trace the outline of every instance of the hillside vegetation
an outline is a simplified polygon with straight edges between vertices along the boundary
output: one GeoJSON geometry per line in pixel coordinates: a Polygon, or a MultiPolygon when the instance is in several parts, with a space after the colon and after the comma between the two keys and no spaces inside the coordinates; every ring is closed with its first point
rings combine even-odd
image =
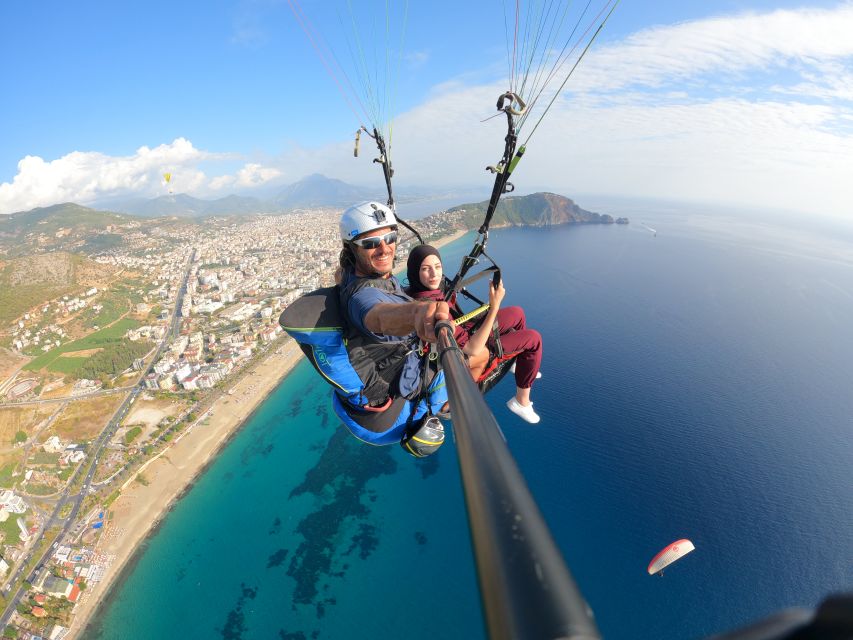
{"type": "Polygon", "coordinates": [[[117,233],[120,229],[132,229],[138,227],[138,223],[132,217],[115,213],[95,210],[72,203],[65,203],[0,217],[0,254],[10,257],[61,250],[65,251],[93,253],[103,248],[114,246],[122,241],[122,236],[117,233]]]}
{"type": "Polygon", "coordinates": [[[55,253],[23,257],[0,263],[0,324],[5,325],[35,306],[55,298],[72,292],[76,285],[76,267],[84,258],[63,253],[55,253]]]}
{"type": "MultiPolygon", "coordinates": [[[[511,226],[549,226],[573,223],[610,224],[616,222],[612,216],[591,212],[581,208],[570,198],[551,193],[542,192],[524,196],[502,198],[497,207],[490,226],[492,228],[511,226]]],[[[466,204],[451,208],[447,212],[459,214],[461,223],[467,228],[476,230],[483,221],[489,201],[482,202],[466,204]]]]}
{"type": "Polygon", "coordinates": [[[112,273],[113,269],[96,263],[82,256],[60,252],[31,255],[0,262],[0,325],[8,324],[30,309],[58,297],[76,292],[83,288],[99,284],[112,273]]]}
{"type": "MultiPolygon", "coordinates": [[[[81,339],[68,342],[39,356],[27,364],[25,369],[35,371],[52,365],[62,354],[93,349],[98,349],[100,354],[105,351],[109,352],[114,348],[127,342],[123,336],[128,330],[139,326],[139,322],[129,318],[124,318],[105,328],[95,332],[81,339]]],[[[63,373],[67,372],[68,363],[61,363],[57,365],[63,373]]],[[[136,355],[130,358],[128,365],[132,363],[133,357],[140,357],[136,355]]],[[[63,360],[77,360],[77,358],[63,358],[63,360]]],[[[142,353],[146,351],[151,347],[146,347],[142,353]]],[[[74,364],[82,364],[81,361],[74,364]]]]}

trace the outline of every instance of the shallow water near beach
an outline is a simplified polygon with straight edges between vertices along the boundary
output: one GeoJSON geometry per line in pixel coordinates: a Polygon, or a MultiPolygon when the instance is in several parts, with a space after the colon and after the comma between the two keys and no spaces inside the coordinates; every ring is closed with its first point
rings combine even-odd
{"type": "MultiPolygon", "coordinates": [[[[696,212],[624,209],[631,225],[495,230],[488,250],[503,266],[508,304],[521,304],[545,343],[542,377],[532,395],[543,422],[534,427],[521,422],[503,406],[514,390],[507,378],[488,397],[489,403],[605,638],[694,639],[738,626],[789,606],[815,606],[828,592],[853,589],[853,331],[853,245],[839,233],[696,212]],[[683,536],[692,539],[697,549],[660,577],[646,575],[646,564],[661,547],[683,536]]],[[[97,614],[84,637],[104,639],[161,638],[289,639],[328,638],[485,638],[453,440],[430,460],[412,460],[398,447],[376,448],[361,444],[336,425],[328,405],[328,389],[304,362],[280,385],[150,537],[136,563],[97,614]]],[[[443,249],[446,268],[454,271],[471,238],[467,237],[443,249]]]]}

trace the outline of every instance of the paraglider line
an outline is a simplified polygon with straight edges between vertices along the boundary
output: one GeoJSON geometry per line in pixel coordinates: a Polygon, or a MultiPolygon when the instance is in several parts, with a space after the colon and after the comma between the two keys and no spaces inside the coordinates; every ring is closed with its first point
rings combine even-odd
{"type": "MultiPolygon", "coordinates": [[[[361,118],[350,100],[348,95],[338,78],[319,45],[318,41],[322,39],[319,33],[312,35],[313,27],[299,4],[299,0],[287,0],[290,7],[297,21],[317,54],[317,55],[327,72],[335,83],[341,95],[349,108],[360,122],[361,118]]],[[[370,120],[365,108],[358,97],[357,93],[353,89],[353,95],[361,107],[365,119],[370,120]]],[[[348,77],[334,57],[334,53],[330,53],[332,58],[345,77],[348,84],[352,87],[348,77]]]]}
{"type": "Polygon", "coordinates": [[[514,90],[515,86],[514,82],[515,80],[516,60],[516,56],[518,36],[519,18],[520,8],[519,4],[520,0],[516,0],[516,7],[515,22],[513,44],[512,63],[512,67],[510,79],[510,90],[514,90]]]}
{"type": "Polygon", "coordinates": [[[592,45],[596,38],[603,28],[615,9],[618,5],[620,0],[616,0],[607,15],[598,27],[595,32],[574,64],[571,70],[555,93],[545,110],[537,121],[533,129],[525,141],[523,146],[526,146],[540,124],[550,109],[564,87],[592,45]]]}
{"type": "MultiPolygon", "coordinates": [[[[587,4],[576,22],[563,47],[560,53],[556,58],[553,66],[532,101],[531,107],[536,103],[552,80],[559,71],[570,58],[598,20],[606,10],[612,0],[608,0],[580,37],[574,43],[569,50],[569,47],[591,4],[592,0],[588,0],[587,4]]],[[[585,49],[555,94],[554,98],[558,95],[577,66],[585,53],[585,49]]],[[[543,114],[547,112],[554,100],[551,101],[543,114]]],[[[520,127],[524,125],[525,117],[520,124],[520,127]]],[[[590,42],[595,38],[595,34],[590,42]]]]}

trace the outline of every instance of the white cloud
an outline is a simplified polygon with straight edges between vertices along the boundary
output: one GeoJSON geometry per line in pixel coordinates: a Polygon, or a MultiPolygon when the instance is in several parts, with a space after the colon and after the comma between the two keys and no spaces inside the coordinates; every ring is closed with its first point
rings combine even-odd
{"type": "MultiPolygon", "coordinates": [[[[513,179],[521,190],[546,185],[565,192],[682,199],[849,215],[853,192],[847,173],[853,164],[853,29],[853,3],[844,3],[833,9],[810,9],[724,16],[647,29],[605,46],[595,45],[536,134],[513,179]]],[[[68,200],[82,201],[128,193],[151,196],[163,194],[161,172],[173,171],[173,191],[205,196],[298,178],[316,172],[381,189],[383,183],[369,139],[362,138],[360,159],[352,158],[352,139],[314,149],[291,145],[277,158],[247,164],[224,175],[209,178],[200,167],[223,156],[196,149],[184,138],[122,159],[78,151],[51,162],[29,156],[21,161],[15,180],[0,185],[0,213],[68,200]]],[[[495,98],[508,88],[501,83],[472,85],[468,75],[434,86],[426,102],[395,119],[392,155],[398,185],[467,186],[481,184],[486,198],[492,181],[483,168],[500,160],[505,132],[504,117],[479,122],[494,114],[495,98]]],[[[522,130],[521,140],[530,132],[535,117],[522,130]]]]}
{"type": "Polygon", "coordinates": [[[282,176],[282,172],[278,169],[273,167],[266,167],[257,163],[247,163],[233,175],[225,175],[216,177],[210,180],[206,187],[211,191],[216,192],[221,192],[228,189],[249,189],[263,185],[272,181],[276,180],[282,176]]]}
{"type": "Polygon", "coordinates": [[[281,175],[280,170],[255,163],[246,164],[233,175],[220,176],[210,179],[199,166],[203,163],[228,159],[232,155],[215,153],[197,149],[187,139],[179,138],[170,143],[152,148],[142,146],[131,156],[115,157],[96,152],[72,152],[56,160],[48,161],[36,156],[27,156],[18,163],[18,173],[11,182],[0,184],[0,214],[7,213],[68,201],[86,203],[105,198],[127,196],[154,197],[165,194],[168,190],[205,195],[226,187],[233,188],[255,187],[275,179],[281,175]],[[163,177],[164,173],[172,173],[171,182],[167,188],[163,177]]]}
{"type": "MultiPolygon", "coordinates": [[[[717,99],[709,102],[648,104],[643,102],[604,106],[559,102],[537,133],[512,179],[519,187],[545,185],[572,193],[580,192],[734,203],[840,213],[853,201],[846,176],[853,163],[853,137],[831,132],[837,112],[830,106],[735,99],[717,99]]],[[[402,118],[395,127],[396,169],[408,182],[458,185],[475,183],[484,184],[484,193],[491,181],[482,168],[499,160],[503,146],[504,122],[499,118],[480,125],[469,115],[495,95],[495,87],[480,87],[435,100],[402,118]]]]}
{"type": "Polygon", "coordinates": [[[777,68],[849,59],[853,54],[853,4],[845,3],[834,9],[779,10],[762,14],[752,13],[729,17],[718,17],[643,30],[616,44],[593,48],[570,82],[574,91],[597,91],[634,86],[660,87],[669,83],[703,78],[719,81],[719,76],[777,68]]]}
{"type": "Polygon", "coordinates": [[[236,179],[236,183],[238,187],[253,187],[262,185],[281,176],[282,172],[275,168],[265,167],[256,163],[249,163],[237,172],[236,179]]]}
{"type": "MultiPolygon", "coordinates": [[[[579,192],[678,199],[849,215],[853,194],[848,175],[853,162],[853,37],[853,5],[848,3],[831,10],[777,11],[707,19],[645,30],[619,42],[592,51],[540,127],[513,178],[518,185],[552,185],[570,194],[579,192]]],[[[407,170],[408,181],[418,183],[420,175],[436,184],[485,183],[481,167],[499,160],[503,139],[503,117],[481,125],[471,114],[486,114],[503,85],[471,87],[446,82],[429,102],[402,116],[395,124],[398,176],[404,175],[403,167],[414,167],[414,176],[407,170]]],[[[534,114],[520,134],[523,141],[538,115],[534,114]]]]}

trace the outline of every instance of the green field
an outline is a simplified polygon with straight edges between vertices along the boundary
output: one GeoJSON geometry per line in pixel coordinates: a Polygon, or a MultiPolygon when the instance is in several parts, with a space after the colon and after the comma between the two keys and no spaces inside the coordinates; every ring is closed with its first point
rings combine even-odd
{"type": "Polygon", "coordinates": [[[101,304],[103,308],[97,313],[90,307],[85,311],[82,317],[85,327],[90,329],[96,326],[103,327],[117,320],[129,310],[129,305],[126,297],[120,295],[110,291],[94,302],[97,304],[101,304]]]}
{"type": "Polygon", "coordinates": [[[73,374],[90,358],[86,357],[58,357],[46,367],[51,371],[66,374],[73,374]]]}
{"type": "Polygon", "coordinates": [[[30,463],[38,465],[46,465],[57,466],[59,463],[59,453],[51,453],[40,450],[38,450],[30,457],[30,463]]]}
{"type": "Polygon", "coordinates": [[[145,283],[135,279],[126,279],[111,285],[110,289],[104,292],[97,298],[93,300],[93,304],[99,304],[103,307],[99,312],[95,312],[91,307],[85,310],[81,316],[86,328],[91,328],[95,326],[103,327],[113,322],[131,310],[131,306],[143,301],[142,297],[139,293],[140,289],[145,289],[145,283]]]}
{"type": "Polygon", "coordinates": [[[133,441],[133,440],[141,434],[143,428],[136,426],[131,428],[126,432],[125,437],[125,444],[130,445],[133,441]]]}
{"type": "Polygon", "coordinates": [[[20,543],[20,531],[17,524],[18,514],[10,514],[6,521],[0,523],[0,533],[4,533],[4,543],[8,545],[14,545],[20,543]]]}
{"type": "Polygon", "coordinates": [[[17,467],[18,462],[14,461],[6,464],[0,467],[0,487],[8,488],[12,488],[15,482],[12,474],[17,467]]]}
{"type": "MultiPolygon", "coordinates": [[[[49,366],[64,353],[102,347],[120,342],[127,331],[140,325],[136,320],[126,318],[116,322],[112,325],[91,334],[85,337],[62,345],[39,356],[25,366],[27,370],[36,371],[49,366]]],[[[78,358],[70,358],[75,360],[78,358]]]]}

